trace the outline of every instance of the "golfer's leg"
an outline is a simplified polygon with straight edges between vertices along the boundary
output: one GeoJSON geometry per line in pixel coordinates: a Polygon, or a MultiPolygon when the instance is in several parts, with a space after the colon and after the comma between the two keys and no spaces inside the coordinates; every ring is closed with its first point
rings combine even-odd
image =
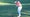
{"type": "Polygon", "coordinates": [[[19,7],[18,8],[18,13],[20,17],[21,15],[21,9],[23,8],[19,7]]]}

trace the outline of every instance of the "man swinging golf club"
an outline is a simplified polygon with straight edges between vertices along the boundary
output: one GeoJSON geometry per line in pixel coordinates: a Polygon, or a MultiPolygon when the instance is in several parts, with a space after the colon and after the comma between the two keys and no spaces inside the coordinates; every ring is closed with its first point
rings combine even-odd
{"type": "Polygon", "coordinates": [[[17,7],[18,7],[18,11],[17,9],[18,13],[18,17],[22,16],[21,15],[22,5],[20,2],[21,1],[17,1],[15,2],[17,7]]]}

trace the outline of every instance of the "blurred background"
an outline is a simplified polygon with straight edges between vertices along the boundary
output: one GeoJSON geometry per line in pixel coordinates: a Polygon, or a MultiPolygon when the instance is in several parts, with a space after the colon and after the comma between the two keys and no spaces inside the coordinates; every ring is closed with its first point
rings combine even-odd
{"type": "MultiPolygon", "coordinates": [[[[0,0],[0,17],[17,17],[17,15],[18,17],[17,8],[14,2],[17,0],[0,0]]],[[[23,6],[21,13],[21,17],[30,17],[30,0],[20,0],[21,4],[22,2],[22,8],[23,6]]]]}

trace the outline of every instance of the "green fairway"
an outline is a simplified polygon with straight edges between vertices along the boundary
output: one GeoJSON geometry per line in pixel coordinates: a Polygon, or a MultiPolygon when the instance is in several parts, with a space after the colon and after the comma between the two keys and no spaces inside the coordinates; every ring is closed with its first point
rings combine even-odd
{"type": "MultiPolygon", "coordinates": [[[[14,5],[6,5],[4,6],[0,6],[0,17],[11,17],[12,14],[14,17],[18,15],[17,12],[17,7],[14,5]]],[[[30,17],[30,16],[27,15],[30,15],[30,7],[29,9],[30,5],[23,5],[22,12],[22,17],[28,17],[26,16],[30,17]]]]}
{"type": "MultiPolygon", "coordinates": [[[[17,9],[18,7],[17,8],[15,3],[13,3],[17,0],[0,0],[0,17],[17,17],[18,15],[17,9]]],[[[22,9],[21,13],[21,17],[30,17],[30,0],[20,0],[21,3],[23,8],[22,9]]]]}

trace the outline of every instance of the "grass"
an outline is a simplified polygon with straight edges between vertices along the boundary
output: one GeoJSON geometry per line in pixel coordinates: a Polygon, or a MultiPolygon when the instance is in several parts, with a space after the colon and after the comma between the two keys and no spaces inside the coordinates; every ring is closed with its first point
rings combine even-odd
{"type": "MultiPolygon", "coordinates": [[[[3,6],[0,6],[0,17],[11,17],[13,15],[15,17],[18,15],[17,12],[17,7],[14,5],[7,5],[3,6]]],[[[22,16],[20,17],[30,17],[29,14],[30,16],[30,7],[29,9],[30,5],[23,5],[22,12],[22,16]]]]}

